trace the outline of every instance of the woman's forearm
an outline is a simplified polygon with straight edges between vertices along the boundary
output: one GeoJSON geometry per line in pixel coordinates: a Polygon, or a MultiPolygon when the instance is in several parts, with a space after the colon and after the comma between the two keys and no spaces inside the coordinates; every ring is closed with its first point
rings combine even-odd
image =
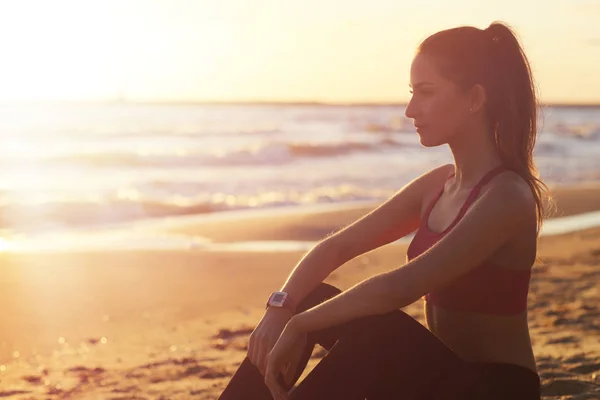
{"type": "Polygon", "coordinates": [[[290,322],[299,330],[305,332],[315,331],[342,324],[361,317],[383,314],[405,306],[413,302],[412,299],[404,298],[394,291],[394,288],[390,281],[390,273],[384,273],[367,279],[327,301],[315,307],[294,316],[290,322]]]}
{"type": "Polygon", "coordinates": [[[317,245],[303,257],[290,274],[280,291],[287,292],[297,306],[305,297],[336,269],[340,266],[339,251],[332,243],[325,240],[317,245]]]}

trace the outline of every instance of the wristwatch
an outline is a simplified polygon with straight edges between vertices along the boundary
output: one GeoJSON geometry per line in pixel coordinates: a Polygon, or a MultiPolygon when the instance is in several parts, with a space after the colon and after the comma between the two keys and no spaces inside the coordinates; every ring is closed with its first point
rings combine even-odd
{"type": "Polygon", "coordinates": [[[285,308],[289,310],[293,313],[295,313],[295,305],[292,300],[288,293],[284,292],[278,292],[273,292],[270,296],[266,304],[266,308],[272,307],[281,308],[285,308]]]}

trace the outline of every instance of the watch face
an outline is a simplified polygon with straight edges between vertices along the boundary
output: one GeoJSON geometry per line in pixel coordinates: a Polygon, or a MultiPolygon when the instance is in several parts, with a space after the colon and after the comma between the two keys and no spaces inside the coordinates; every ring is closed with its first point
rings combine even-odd
{"type": "Polygon", "coordinates": [[[282,292],[277,292],[272,294],[272,296],[269,303],[273,306],[282,306],[287,296],[287,294],[282,292]]]}

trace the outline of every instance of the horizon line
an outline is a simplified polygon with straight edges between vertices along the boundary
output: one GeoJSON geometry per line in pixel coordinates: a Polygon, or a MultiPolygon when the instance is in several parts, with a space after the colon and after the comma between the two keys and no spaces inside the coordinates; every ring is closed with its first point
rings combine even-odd
{"type": "MultiPolygon", "coordinates": [[[[347,102],[341,101],[316,101],[272,100],[138,100],[116,99],[98,99],[96,100],[0,100],[0,105],[22,104],[66,104],[70,105],[85,104],[144,105],[210,105],[271,106],[345,106],[349,107],[356,106],[406,106],[409,102],[393,101],[351,101],[347,102]]],[[[600,100],[596,102],[538,102],[538,106],[561,107],[577,107],[581,108],[592,107],[600,107],[600,100]]]]}

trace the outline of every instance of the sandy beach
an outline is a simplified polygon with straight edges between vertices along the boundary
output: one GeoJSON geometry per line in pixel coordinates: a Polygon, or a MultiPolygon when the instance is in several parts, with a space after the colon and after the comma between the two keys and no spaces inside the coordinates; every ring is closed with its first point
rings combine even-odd
{"type": "MultiPolygon", "coordinates": [[[[2,306],[0,337],[0,397],[12,399],[216,399],[243,358],[249,334],[262,315],[265,299],[271,291],[278,289],[304,252],[297,251],[275,252],[217,252],[200,248],[178,251],[116,251],[65,253],[0,254],[0,299],[2,306]]],[[[600,399],[600,227],[566,234],[541,237],[539,241],[539,262],[534,266],[529,297],[529,322],[545,399],[600,399]]],[[[245,240],[318,240],[368,212],[369,206],[354,209],[245,219],[236,221],[183,224],[172,231],[225,242],[245,240]]],[[[354,259],[336,271],[326,280],[342,289],[348,288],[363,279],[401,265],[405,261],[406,246],[393,244],[354,259]]],[[[600,184],[588,184],[554,189],[558,210],[556,216],[566,216],[600,209],[600,184]]],[[[404,309],[423,324],[422,304],[420,300],[404,309]]],[[[317,347],[305,376],[324,353],[317,347]]]]}

